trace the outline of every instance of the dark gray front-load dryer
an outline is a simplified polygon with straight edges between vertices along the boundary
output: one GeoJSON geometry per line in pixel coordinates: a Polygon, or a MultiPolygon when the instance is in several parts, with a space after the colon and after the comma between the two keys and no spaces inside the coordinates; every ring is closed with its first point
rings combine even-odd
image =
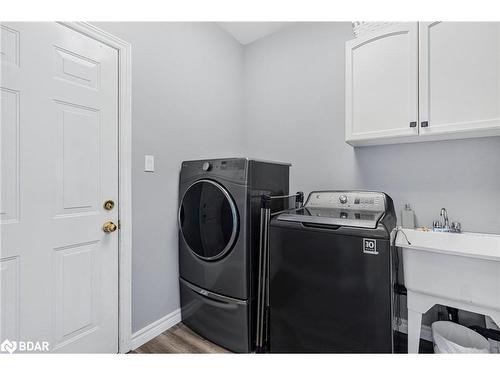
{"type": "Polygon", "coordinates": [[[182,163],[179,187],[179,254],[181,310],[183,322],[200,335],[230,350],[237,352],[250,352],[253,347],[254,318],[256,290],[256,280],[260,199],[261,194],[278,195],[288,194],[289,164],[266,162],[241,158],[187,161],[182,163]]]}

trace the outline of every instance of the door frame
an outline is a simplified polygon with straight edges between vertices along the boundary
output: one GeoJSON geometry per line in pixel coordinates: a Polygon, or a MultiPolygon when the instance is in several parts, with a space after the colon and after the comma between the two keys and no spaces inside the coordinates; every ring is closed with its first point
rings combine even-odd
{"type": "Polygon", "coordinates": [[[58,22],[58,23],[90,38],[100,42],[116,50],[118,54],[118,126],[119,139],[118,143],[119,153],[118,157],[119,173],[118,219],[119,227],[119,258],[118,271],[119,277],[118,284],[119,288],[118,313],[118,347],[120,353],[125,353],[131,350],[132,327],[131,322],[131,290],[132,270],[131,266],[132,260],[132,204],[131,187],[132,183],[131,176],[132,155],[131,142],[132,133],[131,100],[131,44],[87,22],[58,22]]]}

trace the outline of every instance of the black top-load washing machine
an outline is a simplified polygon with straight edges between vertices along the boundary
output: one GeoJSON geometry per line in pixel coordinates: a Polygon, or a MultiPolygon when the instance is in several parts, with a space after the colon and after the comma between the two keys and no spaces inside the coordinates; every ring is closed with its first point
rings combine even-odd
{"type": "Polygon", "coordinates": [[[273,195],[287,195],[289,187],[289,164],[267,162],[242,158],[189,161],[183,162],[180,174],[179,193],[179,253],[180,293],[182,321],[195,332],[215,343],[235,352],[249,352],[253,350],[255,326],[256,276],[258,255],[260,198],[262,194],[273,195]]]}
{"type": "Polygon", "coordinates": [[[270,351],[278,353],[326,353],[391,353],[393,348],[392,311],[392,269],[390,236],[397,222],[391,198],[384,193],[361,191],[320,191],[310,193],[306,203],[302,208],[277,215],[270,223],[269,243],[270,279],[269,284],[270,306],[269,322],[270,330],[270,351]]]}

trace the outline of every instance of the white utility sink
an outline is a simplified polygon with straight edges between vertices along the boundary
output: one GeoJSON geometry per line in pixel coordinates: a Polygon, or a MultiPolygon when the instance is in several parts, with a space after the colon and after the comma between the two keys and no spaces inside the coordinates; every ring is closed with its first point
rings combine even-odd
{"type": "Polygon", "coordinates": [[[398,233],[395,245],[403,249],[404,282],[408,292],[408,353],[418,353],[422,315],[436,304],[449,306],[490,316],[500,326],[500,235],[496,235],[473,233],[456,233],[428,232],[406,229],[401,229],[398,233]]]}

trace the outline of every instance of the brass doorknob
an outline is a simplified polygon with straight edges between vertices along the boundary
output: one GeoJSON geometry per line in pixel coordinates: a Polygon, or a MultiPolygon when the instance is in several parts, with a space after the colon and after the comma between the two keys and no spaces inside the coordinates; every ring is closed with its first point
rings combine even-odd
{"type": "Polygon", "coordinates": [[[110,221],[103,223],[102,230],[106,233],[110,233],[116,231],[118,227],[117,226],[117,225],[110,221]]]}

